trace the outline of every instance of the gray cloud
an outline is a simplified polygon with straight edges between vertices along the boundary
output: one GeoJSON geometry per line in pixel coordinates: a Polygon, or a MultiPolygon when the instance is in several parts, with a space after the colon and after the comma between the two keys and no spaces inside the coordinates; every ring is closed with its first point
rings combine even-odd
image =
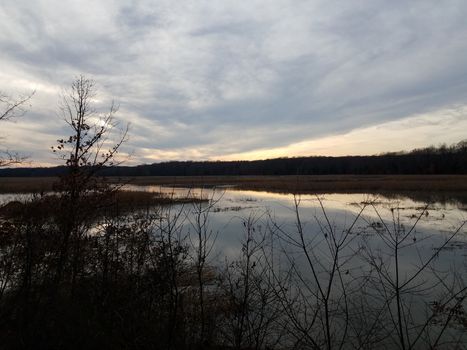
{"type": "Polygon", "coordinates": [[[119,102],[121,119],[132,122],[132,136],[127,148],[135,150],[137,159],[145,160],[145,155],[138,156],[138,149],[172,152],[176,157],[185,158],[181,152],[191,150],[205,158],[281,146],[405,118],[415,114],[447,109],[467,103],[467,3],[461,0],[435,1],[351,1],[337,4],[325,1],[176,1],[137,1],[111,0],[78,2],[7,0],[0,5],[0,63],[4,68],[0,74],[0,89],[13,92],[36,88],[34,110],[17,123],[6,125],[6,135],[34,129],[36,146],[22,140],[9,141],[9,147],[31,153],[42,162],[48,161],[48,147],[67,130],[57,122],[58,93],[77,75],[82,73],[94,77],[100,88],[100,105],[104,106],[114,99],[119,102]]]}

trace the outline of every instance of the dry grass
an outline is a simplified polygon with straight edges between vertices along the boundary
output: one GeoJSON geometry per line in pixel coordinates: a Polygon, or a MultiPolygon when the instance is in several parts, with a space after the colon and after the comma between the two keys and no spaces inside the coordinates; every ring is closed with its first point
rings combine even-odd
{"type": "MultiPolygon", "coordinates": [[[[125,212],[137,209],[168,205],[192,203],[205,201],[207,200],[195,197],[172,197],[166,194],[137,191],[117,191],[119,192],[110,193],[106,195],[97,195],[89,194],[81,200],[85,203],[95,203],[93,206],[94,210],[100,213],[108,212],[109,208],[113,212],[125,212]]],[[[40,216],[50,216],[51,213],[55,212],[60,204],[60,198],[55,195],[46,195],[33,201],[12,201],[0,207],[0,217],[20,217],[21,215],[33,213],[40,216]]]]}
{"type": "Polygon", "coordinates": [[[319,175],[317,176],[218,176],[196,177],[141,177],[118,179],[111,179],[117,182],[125,181],[135,185],[158,185],[192,187],[199,187],[230,186],[243,190],[252,190],[287,193],[331,193],[374,192],[381,192],[385,191],[392,192],[419,191],[467,192],[467,175],[373,175],[319,175]]]}
{"type": "MultiPolygon", "coordinates": [[[[119,178],[109,178],[112,183],[128,183],[136,185],[152,185],[186,187],[200,187],[231,186],[237,189],[289,193],[341,193],[364,192],[406,192],[418,191],[441,192],[467,192],[467,175],[344,175],[318,175],[316,176],[211,176],[189,177],[151,177],[119,178]]],[[[0,178],[0,193],[26,193],[52,190],[56,178],[0,178]]]]}
{"type": "Polygon", "coordinates": [[[181,204],[202,202],[208,199],[203,199],[192,196],[186,197],[173,197],[169,195],[160,193],[149,192],[135,191],[117,191],[110,200],[110,204],[116,205],[117,203],[120,207],[132,209],[136,208],[166,205],[181,204]]]}
{"type": "Polygon", "coordinates": [[[0,177],[0,193],[38,193],[43,192],[52,191],[53,185],[57,180],[57,178],[51,177],[33,177],[29,178],[15,177],[0,177]]]}

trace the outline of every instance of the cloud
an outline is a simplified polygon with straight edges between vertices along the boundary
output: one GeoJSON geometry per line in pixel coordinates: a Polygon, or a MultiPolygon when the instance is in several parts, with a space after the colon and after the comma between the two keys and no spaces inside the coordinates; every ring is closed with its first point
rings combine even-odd
{"type": "MultiPolygon", "coordinates": [[[[168,1],[84,0],[80,2],[5,0],[0,7],[0,90],[12,93],[36,90],[32,110],[15,124],[5,124],[2,129],[10,147],[33,155],[38,162],[50,162],[49,148],[57,139],[68,134],[64,126],[57,122],[59,96],[75,76],[82,73],[93,77],[98,83],[101,108],[115,99],[120,105],[119,118],[133,124],[125,151],[134,152],[133,163],[173,159],[213,159],[254,154],[276,149],[298,152],[297,144],[307,145],[310,140],[324,140],[333,135],[351,135],[353,130],[365,130],[378,125],[382,128],[391,127],[391,121],[403,121],[418,114],[431,115],[428,123],[441,123],[445,115],[438,112],[467,104],[467,2],[460,0],[447,0],[441,5],[435,0],[403,1],[351,1],[337,4],[326,1],[254,0],[247,2],[229,1],[168,1]],[[35,134],[26,139],[22,132],[35,134]]],[[[405,148],[407,140],[397,136],[382,148],[380,140],[369,136],[360,150],[366,153],[405,148]]],[[[457,142],[450,128],[439,128],[437,140],[457,142]]],[[[429,140],[427,130],[408,125],[420,139],[429,140]]],[[[300,154],[313,153],[316,147],[303,148],[300,154]]],[[[333,149],[322,146],[322,151],[331,154],[333,149]]],[[[462,122],[467,115],[458,116],[462,122]]]]}
{"type": "Polygon", "coordinates": [[[409,151],[416,148],[422,148],[428,145],[440,145],[446,142],[445,134],[450,136],[450,142],[454,143],[464,140],[467,127],[467,107],[463,107],[437,111],[429,114],[411,116],[407,118],[358,129],[342,134],[337,134],[299,142],[282,147],[268,148],[214,157],[216,159],[225,160],[246,159],[244,160],[264,159],[275,157],[322,155],[335,156],[375,154],[398,151],[409,151]],[[406,140],[403,145],[400,140],[406,140]],[[369,151],[369,145],[371,145],[371,151],[369,151]]]}

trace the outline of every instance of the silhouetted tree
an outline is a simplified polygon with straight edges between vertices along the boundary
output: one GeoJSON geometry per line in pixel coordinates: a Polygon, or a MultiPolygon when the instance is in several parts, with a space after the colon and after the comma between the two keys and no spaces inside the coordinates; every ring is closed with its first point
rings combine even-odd
{"type": "MultiPolygon", "coordinates": [[[[25,106],[27,104],[34,94],[34,92],[28,95],[22,96],[15,99],[0,91],[0,121],[5,121],[13,119],[23,115],[26,111],[25,106]]],[[[6,166],[19,163],[25,159],[18,154],[7,150],[0,153],[0,167],[6,166]]]]}
{"type": "Polygon", "coordinates": [[[115,164],[115,157],[121,146],[127,139],[128,124],[123,130],[115,141],[111,141],[111,135],[117,126],[114,116],[118,108],[112,103],[107,113],[98,113],[94,106],[96,90],[94,81],[81,75],[74,80],[69,91],[62,98],[61,110],[63,118],[71,130],[71,135],[66,138],[57,140],[59,145],[52,147],[53,152],[58,154],[63,159],[68,170],[61,178],[57,188],[61,194],[61,208],[58,219],[59,225],[62,232],[61,245],[58,255],[56,281],[60,281],[68,260],[71,259],[71,283],[73,292],[76,279],[82,265],[81,242],[89,224],[92,220],[95,206],[102,199],[98,197],[110,190],[101,179],[95,176],[103,167],[115,164]],[[73,248],[70,253],[70,244],[73,248]]]}

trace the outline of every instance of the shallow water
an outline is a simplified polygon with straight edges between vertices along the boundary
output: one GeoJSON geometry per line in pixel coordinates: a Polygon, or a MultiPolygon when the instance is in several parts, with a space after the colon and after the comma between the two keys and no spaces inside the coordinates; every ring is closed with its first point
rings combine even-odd
{"type": "MultiPolygon", "coordinates": [[[[333,226],[338,230],[343,230],[349,227],[357,216],[361,216],[355,226],[361,229],[370,227],[378,229],[381,218],[384,222],[393,224],[394,219],[400,220],[400,224],[410,229],[415,223],[419,219],[414,230],[416,234],[428,234],[443,237],[452,233],[467,219],[467,211],[463,204],[456,202],[436,202],[430,203],[414,201],[406,197],[390,198],[363,193],[354,194],[300,195],[295,197],[291,194],[281,194],[266,192],[237,190],[233,189],[199,189],[173,188],[154,186],[126,186],[126,190],[147,191],[172,195],[176,197],[181,196],[193,196],[202,197],[210,200],[215,203],[210,211],[210,218],[212,229],[224,231],[220,241],[231,243],[240,238],[236,227],[246,218],[251,215],[258,216],[263,223],[272,219],[280,224],[293,229],[296,222],[295,201],[299,201],[299,210],[301,219],[305,227],[311,231],[315,228],[317,221],[322,221],[325,213],[333,226]]],[[[464,236],[467,231],[463,229],[457,236],[455,240],[464,241],[464,236]]]]}

